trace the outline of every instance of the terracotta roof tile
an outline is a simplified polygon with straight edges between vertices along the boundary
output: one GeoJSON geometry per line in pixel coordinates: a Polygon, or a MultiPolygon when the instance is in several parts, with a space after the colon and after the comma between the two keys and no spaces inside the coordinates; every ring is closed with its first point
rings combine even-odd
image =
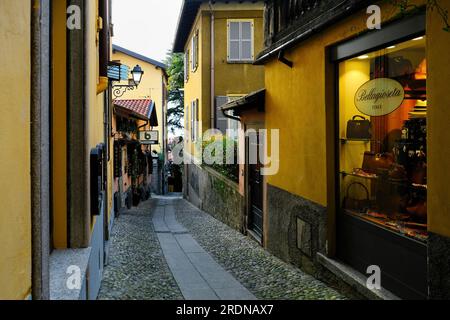
{"type": "Polygon", "coordinates": [[[146,118],[150,118],[151,114],[152,100],[150,99],[126,99],[122,100],[115,100],[114,103],[115,105],[129,110],[140,115],[141,115],[146,118]]]}

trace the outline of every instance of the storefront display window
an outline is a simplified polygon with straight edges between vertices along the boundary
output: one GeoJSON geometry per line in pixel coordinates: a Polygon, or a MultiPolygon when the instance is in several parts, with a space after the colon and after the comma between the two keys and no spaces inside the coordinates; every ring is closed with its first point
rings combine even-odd
{"type": "Polygon", "coordinates": [[[339,63],[339,127],[340,143],[339,166],[341,203],[343,212],[406,237],[423,242],[427,241],[427,106],[426,83],[427,73],[425,35],[344,61],[339,63]]]}

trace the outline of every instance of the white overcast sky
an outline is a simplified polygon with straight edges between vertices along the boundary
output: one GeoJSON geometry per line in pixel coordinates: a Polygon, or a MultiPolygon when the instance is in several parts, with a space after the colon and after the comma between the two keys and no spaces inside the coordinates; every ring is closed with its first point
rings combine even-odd
{"type": "Polygon", "coordinates": [[[114,34],[113,43],[156,60],[161,61],[165,59],[167,51],[171,49],[173,44],[178,19],[181,7],[182,0],[113,0],[113,14],[114,34]]]}

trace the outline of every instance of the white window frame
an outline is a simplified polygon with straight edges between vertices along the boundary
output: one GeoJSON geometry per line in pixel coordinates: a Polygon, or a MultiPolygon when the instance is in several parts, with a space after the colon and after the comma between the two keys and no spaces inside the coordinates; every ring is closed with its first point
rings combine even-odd
{"type": "Polygon", "coordinates": [[[196,100],[192,101],[191,104],[191,111],[190,109],[191,115],[191,138],[192,142],[196,142],[198,138],[199,132],[198,133],[199,125],[198,120],[199,122],[198,115],[198,105],[199,103],[197,98],[196,100]]]}
{"type": "Polygon", "coordinates": [[[187,130],[189,130],[190,126],[190,106],[188,105],[186,106],[185,115],[186,115],[185,120],[185,127],[187,139],[189,142],[190,137],[187,130]]]}
{"type": "Polygon", "coordinates": [[[250,63],[254,62],[254,41],[255,43],[254,34],[254,19],[228,19],[227,22],[227,61],[230,63],[250,63]],[[251,59],[242,59],[242,44],[244,40],[242,38],[242,23],[251,23],[251,59]],[[239,59],[231,59],[231,39],[230,35],[231,31],[231,23],[239,23],[239,59]]]}
{"type": "Polygon", "coordinates": [[[189,78],[189,73],[190,69],[189,67],[190,63],[189,62],[190,56],[190,51],[189,49],[185,52],[184,59],[184,73],[185,73],[184,77],[185,82],[188,82],[189,78]]]}
{"type": "Polygon", "coordinates": [[[190,70],[192,71],[190,72],[194,72],[196,71],[198,67],[199,53],[199,31],[197,30],[194,34],[191,41],[191,61],[192,61],[190,70]]]}

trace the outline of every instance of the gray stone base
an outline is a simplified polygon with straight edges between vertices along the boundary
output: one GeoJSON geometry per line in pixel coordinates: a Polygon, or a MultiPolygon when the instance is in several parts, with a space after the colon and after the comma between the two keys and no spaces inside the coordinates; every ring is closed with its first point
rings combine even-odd
{"type": "Polygon", "coordinates": [[[428,243],[428,275],[429,297],[430,299],[443,300],[450,300],[450,238],[449,238],[436,234],[430,232],[428,243]]]}
{"type": "Polygon", "coordinates": [[[187,191],[187,199],[195,206],[214,216],[217,219],[238,231],[245,232],[244,216],[245,212],[245,202],[244,198],[239,192],[239,185],[229,180],[215,171],[207,167],[201,167],[193,164],[185,165],[185,173],[187,176],[187,182],[184,189],[187,191]]]}
{"type": "Polygon", "coordinates": [[[315,274],[317,262],[315,260],[316,252],[325,252],[326,234],[326,208],[310,201],[273,186],[269,185],[267,187],[268,211],[266,216],[268,217],[268,233],[266,241],[267,249],[272,253],[285,261],[297,266],[309,273],[315,274]]]}
{"type": "Polygon", "coordinates": [[[318,278],[337,289],[342,293],[354,299],[388,300],[399,300],[399,298],[387,290],[383,288],[379,290],[374,289],[372,290],[366,286],[367,277],[349,266],[339,261],[331,259],[318,252],[317,257],[318,262],[324,267],[319,272],[318,278]]]}

